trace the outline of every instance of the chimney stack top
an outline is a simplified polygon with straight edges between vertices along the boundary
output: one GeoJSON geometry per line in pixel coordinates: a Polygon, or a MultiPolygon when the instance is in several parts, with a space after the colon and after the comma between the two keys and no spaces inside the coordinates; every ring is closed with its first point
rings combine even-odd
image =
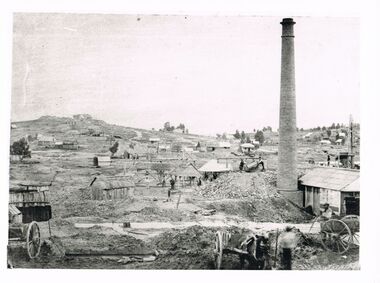
{"type": "Polygon", "coordinates": [[[281,23],[283,25],[291,25],[289,24],[293,25],[297,22],[294,22],[292,18],[284,18],[281,23]]]}

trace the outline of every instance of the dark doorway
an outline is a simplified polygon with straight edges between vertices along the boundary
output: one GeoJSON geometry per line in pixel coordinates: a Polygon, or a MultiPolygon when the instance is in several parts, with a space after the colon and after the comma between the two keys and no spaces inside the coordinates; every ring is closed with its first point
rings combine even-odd
{"type": "Polygon", "coordinates": [[[360,199],[355,197],[346,197],[345,200],[346,211],[346,215],[350,215],[354,214],[355,215],[359,215],[360,207],[360,199]]]}

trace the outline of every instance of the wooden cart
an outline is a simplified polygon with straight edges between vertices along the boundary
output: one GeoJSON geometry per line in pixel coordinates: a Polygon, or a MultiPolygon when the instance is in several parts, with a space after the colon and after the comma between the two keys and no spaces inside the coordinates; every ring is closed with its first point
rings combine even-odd
{"type": "Polygon", "coordinates": [[[355,215],[347,215],[340,219],[330,219],[326,221],[321,223],[321,229],[320,233],[322,246],[327,250],[341,254],[347,252],[351,247],[360,245],[360,222],[359,216],[355,215]]]}
{"type": "Polygon", "coordinates": [[[28,257],[31,259],[38,257],[40,253],[42,241],[40,228],[37,222],[48,222],[50,231],[51,208],[48,198],[48,191],[51,184],[21,184],[15,188],[10,188],[9,215],[8,250],[10,254],[11,248],[15,245],[19,245],[25,242],[25,247],[28,257]]]}

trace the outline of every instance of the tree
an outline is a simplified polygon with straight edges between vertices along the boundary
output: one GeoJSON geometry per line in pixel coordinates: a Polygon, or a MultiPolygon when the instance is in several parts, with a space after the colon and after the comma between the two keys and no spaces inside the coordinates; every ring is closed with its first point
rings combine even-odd
{"type": "Polygon", "coordinates": [[[240,139],[241,137],[241,136],[238,130],[237,129],[234,135],[233,135],[236,139],[240,139]]]}
{"type": "Polygon", "coordinates": [[[201,145],[199,141],[198,142],[195,148],[197,149],[201,148],[201,145]]]}
{"type": "Polygon", "coordinates": [[[334,122],[331,126],[331,129],[335,129],[336,127],[334,122]]]}
{"type": "Polygon", "coordinates": [[[331,135],[331,130],[330,129],[326,129],[328,130],[326,131],[329,138],[331,135]]]}
{"type": "MultiPolygon", "coordinates": [[[[326,131],[326,127],[324,125],[322,128],[323,131],[326,131]]],[[[330,130],[330,132],[331,132],[331,131],[330,130]]]]}
{"type": "Polygon", "coordinates": [[[302,128],[300,128],[300,131],[303,132],[305,130],[302,128]]]}
{"type": "Polygon", "coordinates": [[[217,133],[216,135],[218,140],[219,139],[221,138],[221,134],[217,133]]]}
{"type": "Polygon", "coordinates": [[[185,125],[181,123],[175,128],[180,129],[182,129],[184,132],[185,128],[185,125]]]}
{"type": "Polygon", "coordinates": [[[260,142],[260,144],[263,144],[265,139],[264,136],[263,131],[257,131],[254,137],[256,141],[260,142]]]}
{"type": "Polygon", "coordinates": [[[115,156],[113,155],[117,152],[119,144],[117,140],[109,149],[111,153],[111,156],[115,156]]]}
{"type": "Polygon", "coordinates": [[[165,122],[164,125],[164,131],[172,131],[176,128],[175,127],[170,125],[170,122],[165,122]]]}
{"type": "Polygon", "coordinates": [[[336,129],[340,129],[341,127],[339,123],[336,124],[336,129]]]}
{"type": "Polygon", "coordinates": [[[223,133],[221,138],[224,140],[228,140],[227,139],[226,133],[223,133]]]}
{"type": "Polygon", "coordinates": [[[10,154],[13,155],[20,155],[22,159],[26,157],[31,157],[31,151],[29,150],[29,146],[27,141],[25,138],[21,138],[20,140],[14,142],[10,147],[10,154]]]}
{"type": "Polygon", "coordinates": [[[170,165],[166,163],[165,164],[160,161],[159,163],[153,163],[151,167],[152,170],[156,171],[161,181],[162,183],[164,179],[166,174],[170,169],[170,165]]]}
{"type": "Polygon", "coordinates": [[[271,132],[272,132],[272,127],[271,126],[267,126],[267,130],[271,132]]]}
{"type": "Polygon", "coordinates": [[[321,130],[321,127],[319,126],[315,129],[319,131],[321,130]]]}
{"type": "Polygon", "coordinates": [[[249,143],[251,143],[251,140],[249,136],[246,137],[246,142],[249,143]]]}

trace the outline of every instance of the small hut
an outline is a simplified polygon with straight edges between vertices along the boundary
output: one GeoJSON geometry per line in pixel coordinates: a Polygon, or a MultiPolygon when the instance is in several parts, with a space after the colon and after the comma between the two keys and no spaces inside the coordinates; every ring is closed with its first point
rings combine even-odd
{"type": "Polygon", "coordinates": [[[313,169],[300,178],[299,181],[300,188],[304,193],[304,207],[310,207],[314,214],[319,215],[324,203],[329,203],[331,208],[335,214],[339,215],[354,214],[359,214],[360,186],[360,172],[357,170],[345,169],[326,167],[319,167],[313,169]]]}
{"type": "Polygon", "coordinates": [[[55,137],[51,136],[45,136],[39,135],[41,136],[37,136],[38,142],[38,146],[50,147],[54,147],[55,145],[56,140],[55,137]]]}
{"type": "Polygon", "coordinates": [[[249,153],[256,148],[256,146],[250,143],[244,143],[240,145],[240,147],[242,151],[242,152],[247,153],[249,153]]]}
{"type": "Polygon", "coordinates": [[[63,141],[62,145],[62,149],[69,150],[77,150],[79,149],[79,145],[77,140],[73,140],[75,141],[63,141]]]}
{"type": "Polygon", "coordinates": [[[110,178],[99,177],[95,177],[90,184],[91,194],[91,198],[94,200],[111,200],[127,198],[132,196],[135,185],[133,182],[125,178],[116,179],[110,178]]]}
{"type": "Polygon", "coordinates": [[[11,154],[10,155],[10,161],[13,162],[21,161],[23,159],[23,155],[11,154]]]}
{"type": "Polygon", "coordinates": [[[97,167],[106,167],[111,165],[111,160],[110,156],[95,156],[93,159],[93,165],[97,167]]]}
{"type": "Polygon", "coordinates": [[[224,162],[220,162],[219,164],[218,160],[213,159],[209,161],[200,168],[197,170],[202,173],[203,173],[205,178],[210,180],[214,179],[219,175],[222,173],[231,172],[233,169],[231,164],[226,161],[224,162]]]}
{"type": "Polygon", "coordinates": [[[181,185],[182,183],[182,186],[193,185],[196,181],[198,179],[202,177],[202,175],[194,165],[190,163],[186,167],[177,169],[174,175],[178,180],[181,185]]]}

